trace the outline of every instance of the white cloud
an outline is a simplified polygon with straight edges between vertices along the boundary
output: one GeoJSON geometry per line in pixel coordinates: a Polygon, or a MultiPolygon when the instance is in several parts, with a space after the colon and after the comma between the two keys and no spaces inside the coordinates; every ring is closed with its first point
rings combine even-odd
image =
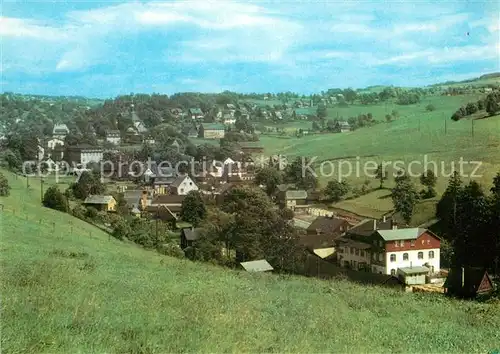
{"type": "Polygon", "coordinates": [[[15,38],[28,38],[44,40],[58,40],[67,38],[67,34],[61,31],[57,28],[53,27],[31,20],[15,18],[0,17],[0,35],[4,38],[14,37],[15,38]]]}
{"type": "Polygon", "coordinates": [[[404,65],[414,62],[417,60],[421,63],[435,64],[459,62],[460,61],[485,60],[498,58],[499,53],[499,49],[498,45],[485,45],[481,46],[475,45],[463,46],[459,47],[431,48],[422,51],[406,53],[382,59],[375,59],[371,61],[371,65],[385,65],[389,64],[404,65]]]}

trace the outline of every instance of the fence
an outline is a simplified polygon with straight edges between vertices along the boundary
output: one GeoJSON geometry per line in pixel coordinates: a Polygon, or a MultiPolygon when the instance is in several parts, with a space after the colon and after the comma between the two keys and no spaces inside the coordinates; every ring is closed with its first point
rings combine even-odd
{"type": "Polygon", "coordinates": [[[61,231],[68,233],[70,235],[83,235],[87,233],[89,237],[98,239],[99,237],[95,236],[96,232],[86,228],[82,228],[78,223],[86,223],[90,227],[95,227],[107,233],[110,239],[111,237],[110,231],[103,226],[92,223],[82,220],[78,219],[78,220],[76,224],[73,220],[66,221],[63,223],[57,223],[52,221],[48,221],[40,217],[41,216],[34,215],[21,209],[10,208],[0,203],[0,214],[8,213],[15,217],[21,221],[30,221],[37,224],[41,226],[45,226],[51,228],[52,232],[61,231]]]}

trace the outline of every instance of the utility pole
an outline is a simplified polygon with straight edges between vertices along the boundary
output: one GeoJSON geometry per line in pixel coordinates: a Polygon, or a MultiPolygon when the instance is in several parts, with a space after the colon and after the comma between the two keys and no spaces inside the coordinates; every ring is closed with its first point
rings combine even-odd
{"type": "Polygon", "coordinates": [[[474,136],[474,119],[472,119],[471,122],[471,134],[473,138],[474,136]]]}
{"type": "Polygon", "coordinates": [[[26,181],[27,183],[26,188],[29,188],[29,176],[30,175],[26,174],[26,181]]]}
{"type": "Polygon", "coordinates": [[[43,202],[43,189],[44,179],[41,177],[40,183],[41,181],[40,188],[40,194],[41,202],[43,202]]]}

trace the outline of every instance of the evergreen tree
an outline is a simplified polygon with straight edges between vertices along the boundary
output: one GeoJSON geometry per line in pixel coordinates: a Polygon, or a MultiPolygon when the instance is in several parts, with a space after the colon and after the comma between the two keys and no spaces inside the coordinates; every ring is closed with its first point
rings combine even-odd
{"type": "Polygon", "coordinates": [[[189,222],[196,228],[200,223],[206,216],[207,212],[203,199],[199,191],[190,191],[187,195],[182,204],[180,215],[183,221],[189,222]]]}

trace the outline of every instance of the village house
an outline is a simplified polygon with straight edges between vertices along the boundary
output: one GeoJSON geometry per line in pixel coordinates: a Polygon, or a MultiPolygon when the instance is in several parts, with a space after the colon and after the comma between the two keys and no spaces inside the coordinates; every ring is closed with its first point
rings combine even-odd
{"type": "Polygon", "coordinates": [[[396,275],[399,268],[426,266],[429,270],[429,275],[440,271],[440,239],[429,230],[421,228],[398,228],[393,219],[380,221],[374,220],[366,220],[348,230],[345,236],[338,240],[339,264],[354,269],[367,269],[376,273],[396,275]]]}
{"type": "Polygon", "coordinates": [[[211,123],[204,123],[200,125],[199,132],[199,136],[200,138],[211,139],[220,139],[224,138],[225,134],[225,127],[223,124],[211,123]]]}
{"type": "Polygon", "coordinates": [[[178,119],[179,118],[182,116],[183,112],[181,108],[172,108],[171,110],[170,108],[170,113],[171,113],[173,117],[178,119]]]}
{"type": "Polygon", "coordinates": [[[336,242],[351,226],[349,222],[343,219],[332,216],[318,216],[310,225],[306,230],[306,235],[303,235],[300,239],[300,243],[319,257],[324,259],[335,255],[336,251],[336,242]]]}
{"type": "Polygon", "coordinates": [[[204,115],[200,108],[190,108],[188,111],[189,117],[193,120],[202,120],[204,117],[204,115]]]}
{"type": "Polygon", "coordinates": [[[147,137],[146,135],[143,141],[145,144],[154,145],[156,142],[155,138],[151,135],[147,135],[147,137]]]}
{"type": "Polygon", "coordinates": [[[174,180],[170,186],[170,190],[171,194],[176,195],[187,195],[189,192],[194,191],[198,191],[199,189],[195,182],[191,179],[189,175],[185,174],[187,175],[179,176],[174,180]]]}
{"type": "Polygon", "coordinates": [[[223,123],[226,125],[234,125],[236,122],[236,118],[227,113],[226,112],[223,116],[223,123]]]}
{"type": "Polygon", "coordinates": [[[348,122],[344,121],[340,121],[336,123],[334,129],[335,132],[342,133],[351,131],[351,128],[348,122]]]}
{"type": "Polygon", "coordinates": [[[56,138],[51,138],[53,139],[48,140],[46,146],[47,144],[47,148],[51,150],[55,149],[58,146],[64,146],[64,140],[56,138]]]}
{"type": "Polygon", "coordinates": [[[144,172],[144,176],[145,182],[149,183],[153,188],[154,194],[166,194],[169,192],[171,184],[177,179],[177,175],[174,169],[170,166],[157,166],[156,162],[152,162],[150,166],[144,172]]]}
{"type": "Polygon", "coordinates": [[[110,130],[106,131],[106,141],[113,144],[118,145],[121,143],[121,134],[119,130],[110,130]]]}
{"type": "Polygon", "coordinates": [[[179,218],[181,207],[179,206],[172,206],[168,207],[164,205],[147,205],[142,214],[149,214],[151,218],[155,220],[160,220],[169,223],[175,228],[177,222],[179,218]]]}
{"type": "Polygon", "coordinates": [[[117,203],[113,196],[107,195],[91,195],[84,200],[83,204],[87,206],[91,206],[99,210],[111,212],[112,211],[116,211],[116,207],[117,203]]]}
{"type": "Polygon", "coordinates": [[[52,137],[53,139],[64,140],[65,138],[69,133],[70,132],[69,129],[66,124],[55,124],[53,128],[53,132],[52,137]]]}
{"type": "Polygon", "coordinates": [[[92,162],[97,163],[101,162],[103,159],[103,150],[99,147],[93,146],[86,144],[83,144],[75,146],[66,146],[65,160],[70,164],[81,164],[83,167],[92,162]]]}
{"type": "Polygon", "coordinates": [[[309,235],[332,234],[330,235],[340,236],[350,229],[351,225],[346,219],[338,218],[332,215],[333,216],[318,216],[310,225],[307,229],[307,234],[309,235]]]}
{"type": "Polygon", "coordinates": [[[260,154],[264,152],[264,148],[260,142],[256,141],[247,141],[245,142],[239,142],[238,144],[239,148],[243,153],[248,154],[260,154]]]}
{"type": "Polygon", "coordinates": [[[255,178],[255,175],[253,171],[246,167],[240,162],[236,162],[232,161],[234,162],[224,164],[224,168],[222,176],[222,180],[228,183],[235,183],[239,184],[244,183],[252,183],[255,178]]]}
{"type": "Polygon", "coordinates": [[[307,193],[305,190],[287,190],[278,194],[278,200],[281,207],[288,208],[294,211],[298,207],[306,207],[307,193]]]}

